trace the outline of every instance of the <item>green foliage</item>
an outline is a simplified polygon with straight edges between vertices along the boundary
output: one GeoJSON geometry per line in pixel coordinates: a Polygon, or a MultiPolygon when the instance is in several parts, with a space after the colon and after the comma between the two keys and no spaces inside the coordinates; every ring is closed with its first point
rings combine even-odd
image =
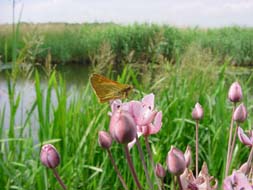
{"type": "Polygon", "coordinates": [[[12,34],[10,25],[2,25],[0,31],[0,55],[2,55],[4,60],[10,61],[13,60],[11,56],[15,49],[21,50],[27,47],[26,37],[34,38],[30,35],[31,32],[42,40],[39,43],[40,51],[37,51],[35,56],[36,60],[44,60],[50,48],[54,63],[70,62],[91,63],[94,56],[96,55],[103,44],[108,44],[114,55],[113,59],[114,64],[119,64],[126,60],[131,53],[132,55],[132,60],[139,63],[152,60],[154,54],[159,54],[170,61],[174,62],[180,59],[182,55],[186,52],[187,48],[193,44],[198,44],[201,48],[210,49],[212,54],[220,58],[220,65],[228,55],[231,59],[231,63],[238,65],[252,65],[253,61],[253,35],[252,28],[231,27],[215,29],[187,28],[178,28],[165,25],[164,26],[144,24],[137,24],[125,26],[112,24],[46,24],[35,25],[23,23],[19,25],[19,36],[16,40],[15,46],[12,46],[12,34]],[[5,54],[7,46],[8,54],[5,54]]]}
{"type": "MultiPolygon", "coordinates": [[[[42,88],[40,75],[36,73],[34,87],[36,91],[36,98],[21,121],[15,119],[17,107],[21,106],[20,102],[22,98],[9,81],[9,95],[10,113],[5,113],[5,105],[0,106],[0,170],[3,175],[0,180],[0,186],[4,189],[61,189],[51,171],[42,166],[39,159],[40,148],[42,144],[51,143],[55,145],[61,156],[61,164],[57,169],[69,189],[122,189],[120,184],[105,151],[100,148],[97,142],[98,130],[108,130],[109,122],[108,112],[110,109],[108,104],[99,104],[89,84],[77,91],[67,90],[65,82],[60,76],[53,72],[50,77],[46,88],[42,88]],[[8,128],[4,128],[3,121],[6,115],[10,115],[8,128]],[[31,122],[36,118],[37,122],[31,122]]],[[[162,129],[158,134],[151,136],[150,141],[154,156],[154,161],[162,163],[165,167],[165,160],[171,145],[174,145],[184,151],[189,144],[194,152],[194,122],[191,118],[191,111],[197,101],[202,104],[205,112],[204,118],[200,123],[199,135],[200,145],[200,166],[205,161],[209,168],[210,174],[218,178],[221,183],[224,172],[229,124],[231,116],[231,105],[227,100],[228,87],[236,79],[230,77],[225,64],[221,67],[207,67],[211,55],[204,51],[199,55],[193,50],[189,50],[184,56],[185,65],[164,65],[162,74],[149,80],[151,83],[142,83],[145,78],[140,75],[130,66],[124,67],[121,74],[116,77],[118,81],[132,84],[143,93],[156,93],[156,108],[163,111],[163,124],[162,129]],[[189,55],[198,65],[190,67],[192,60],[185,61],[189,55]]],[[[124,154],[121,146],[114,143],[111,150],[120,170],[130,189],[134,189],[135,187],[128,168],[124,159],[124,154]]],[[[246,81],[240,77],[235,78],[240,81],[244,91],[245,103],[248,107],[252,107],[253,101],[249,98],[253,88],[249,86],[253,81],[249,77],[246,81]]],[[[247,158],[248,150],[239,144],[233,162],[233,167],[238,168],[247,158]]],[[[145,184],[145,177],[136,147],[130,150],[141,182],[145,184]]],[[[158,71],[154,64],[147,71],[151,72],[150,76],[158,71]]],[[[142,98],[143,94],[134,94],[130,97],[138,100],[142,98]]],[[[171,177],[168,173],[166,183],[171,184],[171,177]]],[[[143,146],[145,139],[140,139],[143,146]]],[[[248,121],[253,118],[250,114],[248,121]]],[[[152,174],[150,165],[149,169],[152,174]]]]}
{"type": "MultiPolygon", "coordinates": [[[[240,28],[204,29],[180,29],[166,26],[146,25],[121,26],[110,24],[90,24],[80,25],[54,24],[36,26],[21,24],[15,44],[19,51],[15,56],[15,61],[17,65],[22,62],[35,63],[36,59],[43,60],[51,53],[53,62],[63,62],[76,61],[91,62],[93,71],[105,73],[105,75],[122,83],[132,84],[135,88],[135,92],[131,94],[129,99],[139,100],[146,94],[153,92],[156,96],[156,108],[163,111],[163,126],[159,133],[149,138],[155,162],[161,162],[165,167],[165,160],[171,144],[184,151],[189,144],[194,152],[195,141],[194,136],[194,122],[191,118],[191,111],[197,101],[204,107],[204,117],[200,124],[199,135],[200,153],[199,166],[205,161],[208,166],[210,174],[218,178],[221,184],[224,175],[228,133],[231,116],[231,105],[227,98],[228,88],[233,81],[237,80],[241,83],[244,93],[244,103],[248,108],[252,108],[252,75],[247,75],[237,68],[233,70],[228,66],[231,62],[238,64],[251,64],[253,52],[252,43],[252,29],[240,28]],[[35,34],[27,35],[26,31],[32,28],[35,34]]],[[[23,96],[16,88],[17,77],[20,72],[20,67],[15,66],[7,83],[8,89],[8,103],[0,106],[0,173],[3,174],[0,179],[0,188],[5,189],[61,189],[51,171],[42,166],[39,159],[40,149],[43,144],[50,143],[54,144],[61,156],[61,164],[57,169],[69,189],[118,189],[122,188],[105,151],[100,148],[97,141],[98,130],[108,130],[109,122],[108,112],[110,108],[108,104],[99,104],[89,83],[78,89],[68,89],[65,80],[57,73],[50,70],[46,86],[42,81],[42,75],[37,72],[29,77],[34,81],[35,98],[27,108],[22,119],[18,116],[17,109],[24,106],[22,102],[23,96]]],[[[136,189],[125,160],[122,147],[114,142],[111,150],[119,168],[130,189],[136,189]]],[[[0,54],[5,55],[4,60],[13,60],[10,46],[12,37],[7,33],[9,27],[0,29],[0,54]]],[[[238,142],[232,164],[234,168],[238,168],[247,158],[248,150],[238,142]]],[[[145,177],[136,147],[131,150],[134,163],[141,183],[146,184],[145,177]]],[[[252,117],[250,113],[248,120],[242,127],[250,129],[252,117]]],[[[172,180],[171,174],[167,174],[166,183],[171,186],[172,180]]],[[[152,173],[150,165],[148,170],[152,173]]],[[[144,141],[140,139],[143,146],[144,141]]]]}

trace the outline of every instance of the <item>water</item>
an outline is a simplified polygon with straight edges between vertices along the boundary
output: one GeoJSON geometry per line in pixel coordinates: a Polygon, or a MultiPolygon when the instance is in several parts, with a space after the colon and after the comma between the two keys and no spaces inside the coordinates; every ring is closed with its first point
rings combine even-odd
{"type": "MultiPolygon", "coordinates": [[[[68,94],[72,94],[79,93],[80,89],[86,85],[88,81],[89,77],[89,67],[85,65],[75,64],[71,64],[67,65],[61,65],[56,68],[56,70],[62,77],[66,83],[68,94]]],[[[28,80],[23,77],[19,77],[17,81],[15,91],[17,97],[19,93],[21,98],[19,107],[18,107],[15,119],[16,119],[15,123],[17,127],[24,123],[24,120],[26,117],[27,112],[31,110],[33,104],[36,100],[35,83],[33,79],[28,80]]],[[[4,127],[6,130],[9,126],[10,110],[8,91],[8,77],[6,73],[0,71],[0,114],[5,108],[4,127]]],[[[36,127],[37,129],[38,123],[37,110],[33,111],[34,117],[31,117],[31,125],[36,127]]],[[[46,94],[47,84],[48,82],[46,78],[47,77],[43,77],[40,84],[44,94],[46,94]]],[[[52,96],[52,104],[55,105],[57,104],[56,97],[55,93],[53,91],[52,96]]],[[[68,96],[68,102],[71,98],[71,96],[68,96]]],[[[36,133],[36,131],[33,132],[36,133]]]]}

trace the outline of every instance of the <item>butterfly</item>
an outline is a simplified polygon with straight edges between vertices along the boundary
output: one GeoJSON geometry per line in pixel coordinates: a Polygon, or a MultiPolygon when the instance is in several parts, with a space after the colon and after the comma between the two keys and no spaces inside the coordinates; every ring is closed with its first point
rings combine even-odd
{"type": "Polygon", "coordinates": [[[101,75],[97,74],[92,74],[90,78],[90,81],[93,88],[97,97],[98,97],[100,103],[108,102],[108,101],[116,99],[126,98],[131,90],[133,89],[133,86],[131,85],[118,83],[118,82],[111,80],[101,75]]]}

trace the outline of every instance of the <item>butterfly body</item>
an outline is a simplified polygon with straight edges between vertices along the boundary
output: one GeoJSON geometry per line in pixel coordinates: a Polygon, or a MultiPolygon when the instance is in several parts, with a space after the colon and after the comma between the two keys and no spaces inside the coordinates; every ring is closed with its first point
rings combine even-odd
{"type": "Polygon", "coordinates": [[[102,103],[107,102],[111,100],[125,98],[127,97],[129,92],[133,89],[133,86],[131,85],[118,83],[118,82],[111,80],[101,75],[97,74],[92,74],[91,78],[90,79],[91,84],[101,104],[102,103]]]}

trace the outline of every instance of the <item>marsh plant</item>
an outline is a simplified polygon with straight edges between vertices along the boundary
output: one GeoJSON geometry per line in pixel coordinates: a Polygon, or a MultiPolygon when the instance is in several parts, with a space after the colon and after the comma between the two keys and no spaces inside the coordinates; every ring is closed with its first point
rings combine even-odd
{"type": "MultiPolygon", "coordinates": [[[[218,180],[209,174],[207,163],[203,162],[199,173],[199,151],[198,136],[199,124],[204,116],[204,111],[200,103],[197,102],[192,112],[192,118],[195,122],[196,126],[195,147],[195,168],[192,167],[192,150],[188,145],[185,152],[184,152],[172,145],[167,155],[166,161],[159,160],[159,162],[154,162],[152,155],[152,151],[149,145],[148,137],[161,131],[162,123],[162,111],[156,110],[154,102],[155,96],[153,93],[145,96],[141,101],[137,101],[133,100],[128,102],[121,102],[121,100],[115,100],[110,103],[111,106],[109,132],[99,131],[99,143],[101,147],[107,150],[109,157],[121,183],[124,189],[128,189],[127,185],[119,171],[113,158],[110,150],[113,143],[120,143],[125,152],[125,157],[133,178],[138,189],[157,189],[161,190],[168,189],[193,190],[214,190],[219,188],[218,180]],[[131,157],[131,150],[136,144],[143,167],[143,171],[135,169],[131,157]],[[176,178],[177,183],[173,185],[166,180],[166,170],[164,166],[165,164],[168,172],[176,178]],[[142,172],[145,172],[147,183],[143,184],[138,180],[138,174],[142,172]],[[143,155],[143,147],[141,143],[142,137],[144,138],[146,149],[148,156],[143,155]],[[152,170],[147,170],[148,162],[152,170]],[[195,175],[192,173],[195,169],[195,175]],[[154,172],[152,176],[150,171],[154,172]]],[[[237,103],[241,101],[243,96],[241,87],[239,83],[235,82],[231,86],[228,94],[228,98],[233,104],[232,114],[230,128],[225,175],[225,179],[221,183],[224,190],[240,190],[253,189],[252,184],[253,169],[252,165],[253,149],[253,130],[245,132],[240,126],[247,118],[247,110],[243,103],[237,106],[237,103]],[[238,169],[230,169],[232,159],[237,135],[242,143],[251,149],[248,160],[238,169]]]]}

